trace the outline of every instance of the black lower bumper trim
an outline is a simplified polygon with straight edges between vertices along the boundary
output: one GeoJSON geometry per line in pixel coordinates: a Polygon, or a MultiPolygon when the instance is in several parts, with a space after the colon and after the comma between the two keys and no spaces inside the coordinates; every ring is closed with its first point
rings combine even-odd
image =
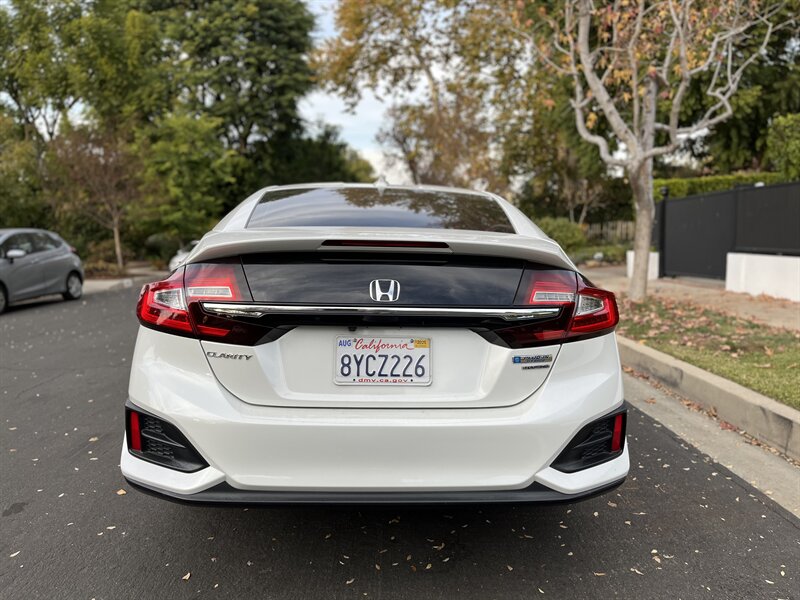
{"type": "Polygon", "coordinates": [[[229,506],[244,505],[281,505],[285,506],[314,505],[340,506],[361,505],[391,506],[396,505],[419,505],[521,504],[532,503],[552,504],[578,501],[609,492],[624,483],[624,477],[609,484],[575,494],[565,494],[551,489],[537,482],[526,488],[517,490],[475,491],[399,492],[316,492],[241,490],[224,483],[194,494],[183,494],[157,489],[126,479],[131,486],[141,492],[184,504],[225,505],[229,506]]]}

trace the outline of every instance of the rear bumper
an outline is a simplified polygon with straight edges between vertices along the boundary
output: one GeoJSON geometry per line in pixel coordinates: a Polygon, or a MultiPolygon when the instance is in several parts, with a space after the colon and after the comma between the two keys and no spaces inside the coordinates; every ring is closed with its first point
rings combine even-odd
{"type": "Polygon", "coordinates": [[[619,458],[572,473],[564,473],[549,466],[583,426],[623,405],[622,382],[614,334],[563,345],[545,383],[523,401],[508,407],[461,409],[299,408],[256,406],[241,401],[218,383],[197,340],[142,329],[133,362],[128,399],[135,406],[175,425],[210,466],[191,473],[180,472],[133,457],[123,443],[120,465],[124,476],[133,484],[174,499],[204,502],[260,503],[398,503],[402,504],[569,501],[616,486],[626,477],[630,465],[627,447],[619,458]]]}
{"type": "Polygon", "coordinates": [[[368,505],[377,506],[421,506],[487,504],[544,504],[567,503],[586,499],[612,491],[624,482],[624,477],[609,484],[572,494],[561,493],[536,482],[526,488],[518,490],[438,492],[312,492],[239,490],[223,482],[205,490],[192,494],[182,494],[127,480],[131,487],[143,493],[183,504],[242,506],[256,505],[297,506],[331,505],[338,506],[368,505]]]}

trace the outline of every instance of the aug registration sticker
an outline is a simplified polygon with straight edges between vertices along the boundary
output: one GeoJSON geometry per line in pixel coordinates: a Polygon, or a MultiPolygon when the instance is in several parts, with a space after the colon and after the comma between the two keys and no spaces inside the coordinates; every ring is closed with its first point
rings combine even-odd
{"type": "Polygon", "coordinates": [[[431,342],[430,338],[390,337],[354,337],[336,337],[334,376],[334,383],[338,385],[409,385],[424,386],[431,384],[431,371],[430,360],[431,342]]]}

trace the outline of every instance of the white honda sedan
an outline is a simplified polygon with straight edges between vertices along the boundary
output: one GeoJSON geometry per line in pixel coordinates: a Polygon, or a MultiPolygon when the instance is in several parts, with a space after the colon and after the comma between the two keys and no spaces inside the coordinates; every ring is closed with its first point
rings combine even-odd
{"type": "Polygon", "coordinates": [[[619,318],[614,295],[589,283],[560,248],[510,203],[493,194],[427,186],[408,187],[364,184],[317,184],[266,188],[245,200],[200,241],[182,266],[164,280],[144,286],[136,311],[141,324],[132,363],[121,466],[125,478],[137,489],[181,501],[250,504],[412,504],[570,501],[614,489],[630,470],[621,372],[614,330],[619,318]]]}

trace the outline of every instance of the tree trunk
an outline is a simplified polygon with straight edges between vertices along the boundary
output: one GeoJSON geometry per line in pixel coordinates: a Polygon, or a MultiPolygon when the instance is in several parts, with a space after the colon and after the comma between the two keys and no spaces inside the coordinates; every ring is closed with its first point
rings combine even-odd
{"type": "Polygon", "coordinates": [[[637,303],[646,299],[648,275],[649,259],[655,208],[652,191],[652,160],[648,160],[635,171],[629,174],[635,208],[634,264],[632,277],[629,284],[629,298],[637,303]]]}
{"type": "Polygon", "coordinates": [[[588,211],[588,200],[587,202],[586,200],[582,206],[580,215],[578,221],[578,225],[583,225],[587,215],[588,211]]]}
{"type": "MultiPolygon", "coordinates": [[[[652,170],[653,158],[633,162],[629,174],[635,206],[636,218],[634,244],[634,266],[629,288],[629,298],[635,302],[640,302],[646,299],[649,265],[649,258],[655,209],[652,189],[653,185],[652,170]]],[[[643,155],[651,150],[655,141],[655,126],[657,103],[658,83],[655,77],[650,76],[645,85],[646,92],[643,97],[642,126],[639,138],[643,155]]]]}
{"type": "Polygon", "coordinates": [[[112,227],[114,239],[115,251],[118,270],[119,268],[120,273],[123,271],[124,265],[122,250],[120,231],[120,224],[118,218],[114,218],[112,227]]]}

